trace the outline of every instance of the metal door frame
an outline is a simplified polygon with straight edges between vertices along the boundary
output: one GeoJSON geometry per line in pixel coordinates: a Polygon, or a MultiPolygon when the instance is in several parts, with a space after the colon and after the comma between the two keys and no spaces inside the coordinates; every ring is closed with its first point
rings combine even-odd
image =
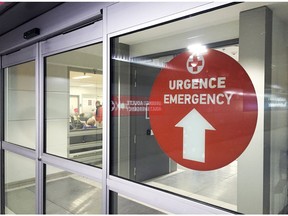
{"type": "MultiPolygon", "coordinates": [[[[5,160],[5,152],[11,152],[27,158],[31,159],[35,161],[35,168],[38,163],[36,159],[37,146],[37,142],[35,148],[36,149],[30,149],[4,141],[4,112],[1,112],[1,158],[1,187],[2,191],[1,196],[1,213],[4,214],[5,212],[5,172],[4,168],[5,160]]],[[[1,110],[4,110],[5,105],[4,96],[4,69],[8,67],[14,66],[20,64],[30,61],[35,61],[35,93],[36,91],[36,85],[37,63],[37,50],[38,44],[34,44],[30,46],[22,49],[16,52],[12,53],[2,56],[2,66],[3,70],[1,74],[1,82],[2,86],[1,91],[1,110]]],[[[38,173],[36,168],[35,170],[35,186],[38,178],[38,173]]],[[[38,207],[37,198],[35,194],[36,201],[35,199],[36,213],[38,207]]],[[[36,194],[38,194],[38,190],[36,187],[36,194]]],[[[36,120],[36,129],[37,127],[37,118],[36,120]]],[[[37,105],[37,97],[35,102],[37,105]]],[[[36,118],[36,114],[35,112],[35,116],[36,118]]]]}
{"type": "MultiPolygon", "coordinates": [[[[102,183],[102,169],[83,164],[63,158],[44,153],[44,123],[45,125],[44,116],[44,101],[45,97],[44,86],[44,58],[47,56],[93,44],[102,42],[102,21],[98,21],[90,25],[74,31],[54,37],[45,41],[36,43],[19,51],[6,55],[2,56],[2,68],[4,68],[22,63],[33,60],[35,60],[35,99],[36,111],[35,115],[36,121],[36,144],[35,149],[30,149],[4,141],[4,124],[4,118],[2,118],[1,127],[1,138],[2,142],[1,149],[1,188],[5,189],[4,162],[4,152],[7,151],[12,152],[35,161],[35,182],[36,190],[35,199],[36,213],[41,214],[45,213],[45,164],[49,165],[83,176],[85,176],[97,182],[102,183]]],[[[1,197],[1,201],[2,213],[5,213],[5,190],[2,190],[1,197]]],[[[4,108],[4,87],[2,84],[1,107],[4,108]]],[[[106,207],[105,202],[102,202],[102,213],[106,213],[106,207]]],[[[1,73],[1,83],[4,84],[3,73],[1,73]]],[[[102,200],[107,200],[104,196],[102,200]]],[[[103,163],[105,161],[103,155],[103,163]]],[[[103,147],[104,145],[104,138],[103,140],[103,147]]]]}

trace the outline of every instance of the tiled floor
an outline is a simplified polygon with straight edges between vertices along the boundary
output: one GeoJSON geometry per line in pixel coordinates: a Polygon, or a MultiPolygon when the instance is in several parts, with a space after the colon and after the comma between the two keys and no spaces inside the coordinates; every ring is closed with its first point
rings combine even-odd
{"type": "MultiPolygon", "coordinates": [[[[214,171],[202,172],[190,170],[179,166],[177,171],[170,174],[144,182],[149,185],[186,196],[192,198],[229,209],[236,210],[237,199],[237,162],[234,162],[224,168],[214,171]]],[[[47,182],[46,197],[47,214],[97,214],[101,213],[101,185],[95,186],[95,182],[82,179],[74,175],[47,182]]],[[[7,213],[31,214],[35,214],[35,186],[26,187],[12,190],[6,192],[6,199],[7,213]]],[[[118,195],[116,210],[118,214],[160,214],[162,212],[125,198],[118,195]]]]}
{"type": "Polygon", "coordinates": [[[237,210],[237,161],[235,161],[227,166],[223,168],[213,171],[200,172],[187,169],[184,167],[178,167],[177,171],[168,175],[157,178],[146,182],[148,184],[152,186],[159,187],[165,190],[177,193],[188,197],[193,198],[232,210],[237,210]]]}
{"type": "MultiPolygon", "coordinates": [[[[46,198],[47,214],[85,214],[89,213],[96,214],[101,212],[101,190],[89,184],[81,182],[71,177],[67,177],[54,181],[48,182],[46,190],[46,198]]],[[[15,213],[22,214],[35,214],[35,187],[32,186],[16,190],[10,191],[6,193],[6,205],[9,210],[15,213]]]]}
{"type": "MultiPolygon", "coordinates": [[[[102,190],[86,182],[83,182],[79,177],[75,179],[74,177],[66,177],[47,183],[46,194],[46,214],[101,214],[101,208],[102,204],[101,198],[102,190]]],[[[6,214],[35,214],[35,187],[33,186],[11,190],[6,193],[6,214]]],[[[154,209],[120,196],[117,197],[116,212],[119,214],[161,214],[160,211],[154,209]]]]}

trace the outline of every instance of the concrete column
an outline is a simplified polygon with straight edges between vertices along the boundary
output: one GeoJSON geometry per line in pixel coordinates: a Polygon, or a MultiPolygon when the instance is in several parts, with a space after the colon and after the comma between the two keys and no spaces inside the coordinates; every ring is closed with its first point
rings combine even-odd
{"type": "Polygon", "coordinates": [[[266,7],[262,7],[247,11],[241,12],[240,17],[239,42],[239,63],[243,66],[250,77],[254,85],[256,91],[258,103],[258,120],[254,135],[248,147],[238,160],[238,172],[237,205],[238,211],[242,213],[257,214],[270,213],[270,207],[270,146],[271,134],[270,130],[271,120],[271,112],[269,107],[267,106],[268,100],[265,99],[266,96],[270,97],[271,89],[271,53],[272,31],[272,12],[266,7]]]}

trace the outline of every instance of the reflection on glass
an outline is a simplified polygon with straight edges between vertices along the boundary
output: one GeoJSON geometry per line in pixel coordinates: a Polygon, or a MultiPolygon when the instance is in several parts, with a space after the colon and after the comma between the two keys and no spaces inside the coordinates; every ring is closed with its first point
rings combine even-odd
{"type": "MultiPolygon", "coordinates": [[[[111,54],[111,61],[112,83],[111,94],[112,104],[119,104],[118,109],[112,109],[111,116],[111,130],[112,136],[110,149],[112,161],[111,174],[137,181],[181,195],[242,213],[255,214],[261,213],[284,214],[288,213],[287,189],[288,185],[287,164],[288,141],[287,124],[288,109],[287,60],[288,56],[287,47],[287,20],[288,14],[281,12],[288,9],[288,3],[272,3],[268,6],[265,2],[260,6],[254,3],[245,3],[241,5],[236,5],[159,26],[118,37],[112,40],[114,50],[111,54]],[[177,55],[187,50],[188,44],[201,43],[224,53],[228,55],[237,61],[240,53],[240,62],[253,82],[259,103],[257,127],[248,147],[242,155],[234,161],[220,169],[209,171],[199,171],[186,168],[165,157],[165,153],[159,148],[158,143],[153,134],[153,127],[149,123],[149,112],[146,112],[150,94],[153,83],[160,72],[166,65],[173,69],[172,65],[167,63],[177,55]],[[258,55],[260,50],[271,47],[270,51],[266,54],[270,57],[258,55]],[[235,42],[234,38],[239,38],[240,44],[227,44],[227,40],[235,42]],[[266,36],[261,43],[260,36],[265,30],[266,36]],[[136,38],[141,38],[142,42],[134,43],[136,38]],[[257,28],[262,25],[266,27],[264,31],[257,28]],[[201,28],[196,27],[194,23],[201,23],[201,28]],[[236,15],[233,19],[226,15],[236,15]],[[263,17],[258,14],[262,9],[263,17]],[[265,40],[271,37],[271,43],[265,40]],[[271,29],[267,30],[268,25],[272,25],[271,29]],[[171,29],[177,30],[170,34],[171,29]],[[247,8],[243,11],[244,4],[247,8]],[[225,24],[219,20],[225,20],[225,24]]],[[[235,147],[230,153],[237,151],[240,140],[247,138],[246,133],[236,138],[226,139],[221,135],[221,141],[231,142],[233,139],[237,140],[235,147]]],[[[178,109],[167,118],[167,122],[178,113],[186,107],[190,109],[196,106],[177,106],[178,109]]],[[[177,77],[177,72],[166,79],[179,81],[179,87],[184,79],[177,77]]],[[[166,139],[173,142],[175,138],[170,130],[166,130],[166,139]]],[[[250,100],[247,107],[239,106],[239,110],[243,111],[255,107],[250,100]]],[[[227,122],[214,111],[213,115],[227,126],[227,122]]],[[[230,131],[245,131],[239,127],[239,121],[235,121],[236,128],[230,131]]],[[[249,83],[241,81],[240,77],[234,80],[244,86],[249,83]]],[[[192,67],[200,62],[196,59],[190,62],[192,67]]],[[[160,89],[167,87],[165,82],[160,84],[160,89]]],[[[175,149],[169,147],[170,153],[176,153],[175,149]]],[[[163,114],[166,110],[159,110],[159,115],[163,114]]],[[[228,77],[237,71],[230,71],[228,77]]],[[[219,66],[218,61],[213,61],[215,65],[219,66]]],[[[187,93],[178,90],[177,94],[187,93]]],[[[223,112],[229,113],[221,106],[223,112]]],[[[158,121],[166,128],[165,123],[158,121]]],[[[181,148],[177,153],[183,153],[181,148]]],[[[195,76],[196,80],[202,76],[195,76]]],[[[190,91],[191,95],[197,91],[190,91]]],[[[182,135],[183,139],[189,137],[182,135]]],[[[220,156],[226,157],[227,153],[220,156]]],[[[211,105],[209,109],[213,110],[211,105]]]]}
{"type": "Polygon", "coordinates": [[[46,183],[46,213],[49,214],[101,214],[102,192],[101,188],[101,184],[81,176],[67,172],[51,166],[47,166],[46,183]]]}
{"type": "MultiPolygon", "coordinates": [[[[110,158],[112,159],[111,174],[119,176],[149,185],[187,197],[232,210],[237,211],[237,160],[222,168],[211,171],[200,171],[189,169],[178,164],[169,157],[167,153],[160,148],[159,141],[154,137],[153,124],[151,127],[151,111],[149,115],[149,108],[153,108],[161,115],[167,115],[167,122],[186,108],[184,106],[179,105],[177,110],[168,117],[166,110],[157,110],[156,109],[161,101],[157,100],[150,101],[151,97],[152,87],[160,72],[172,58],[173,59],[181,53],[186,51],[187,44],[182,41],[183,33],[188,34],[187,26],[195,17],[175,22],[123,36],[115,38],[111,58],[112,67],[111,94],[112,105],[111,120],[111,153],[110,158]],[[165,34],[165,29],[173,29],[177,27],[178,31],[173,36],[165,34]],[[145,42],[136,44],[129,40],[136,37],[145,38],[145,42]],[[149,107],[149,103],[155,103],[155,106],[149,107]],[[158,37],[149,37],[157,33],[158,37]],[[113,104],[119,105],[114,110],[113,104]],[[158,32],[163,32],[161,37],[158,32]]],[[[211,40],[207,41],[206,35],[220,35],[222,31],[229,31],[228,37],[234,38],[234,32],[238,27],[238,22],[232,22],[219,26],[219,30],[207,25],[205,29],[205,33],[199,35],[197,39],[203,44],[211,43],[211,40]]],[[[222,44],[216,48],[237,60],[239,48],[238,44],[228,45],[222,44]]],[[[165,138],[172,142],[178,142],[168,129],[165,133],[165,138]]],[[[171,76],[166,79],[173,80],[177,79],[176,72],[171,70],[171,76]]],[[[181,153],[182,150],[169,148],[171,154],[181,153]]],[[[191,23],[189,35],[196,34],[191,23]]],[[[163,128],[168,128],[161,124],[167,123],[163,121],[158,124],[163,128]]],[[[191,41],[185,42],[190,44],[195,42],[192,36],[191,41]]],[[[159,88],[168,88],[164,83],[159,88]]],[[[205,14],[203,19],[210,15],[205,14]]],[[[156,91],[156,96],[160,91],[156,91]]],[[[193,105],[190,105],[191,109],[192,111],[193,105]]]]}
{"type": "Polygon", "coordinates": [[[36,138],[35,105],[35,61],[29,62],[6,68],[5,71],[5,137],[5,141],[23,146],[30,148],[35,149],[36,138]]]}
{"type": "Polygon", "coordinates": [[[111,203],[110,214],[124,214],[122,215],[129,214],[149,214],[153,215],[158,214],[166,214],[160,210],[154,208],[146,205],[146,204],[138,202],[138,201],[130,199],[129,198],[115,192],[111,191],[110,194],[111,199],[111,203]]]}
{"type": "Polygon", "coordinates": [[[98,44],[47,57],[46,60],[46,117],[46,152],[95,166],[102,167],[102,103],[103,99],[102,84],[102,44],[98,44]]]}
{"type": "Polygon", "coordinates": [[[5,197],[6,195],[5,204],[5,214],[36,214],[35,203],[35,196],[36,198],[35,189],[35,165],[34,161],[15,154],[6,151],[5,154],[5,197]]]}

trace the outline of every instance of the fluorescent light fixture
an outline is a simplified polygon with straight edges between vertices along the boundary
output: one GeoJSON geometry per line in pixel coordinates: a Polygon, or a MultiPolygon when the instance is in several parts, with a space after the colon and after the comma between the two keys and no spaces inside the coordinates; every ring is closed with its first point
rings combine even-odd
{"type": "Polygon", "coordinates": [[[92,77],[90,76],[85,75],[81,76],[74,77],[71,79],[84,79],[92,77]]]}
{"type": "Polygon", "coordinates": [[[92,77],[87,75],[81,75],[83,76],[78,76],[71,78],[74,79],[79,80],[80,79],[84,79],[92,77]]]}
{"type": "Polygon", "coordinates": [[[208,51],[206,46],[199,44],[193,44],[191,45],[190,45],[187,47],[190,53],[191,52],[193,54],[198,55],[206,53],[208,51]]]}

